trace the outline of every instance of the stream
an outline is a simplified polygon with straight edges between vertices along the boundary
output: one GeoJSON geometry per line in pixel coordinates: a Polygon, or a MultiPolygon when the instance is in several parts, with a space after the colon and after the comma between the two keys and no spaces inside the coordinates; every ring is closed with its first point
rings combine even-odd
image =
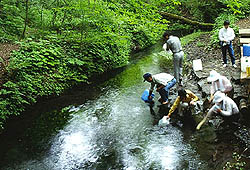
{"type": "MultiPolygon", "coordinates": [[[[75,170],[79,169],[100,170],[113,169],[136,170],[154,169],[157,170],[184,170],[208,169],[208,163],[201,159],[195,148],[186,140],[184,136],[192,132],[185,130],[184,132],[180,127],[171,125],[162,128],[157,126],[160,115],[156,116],[152,114],[148,105],[141,100],[141,95],[145,89],[149,88],[150,84],[143,81],[142,75],[146,72],[154,74],[164,71],[160,66],[157,54],[161,49],[159,44],[143,52],[137,54],[135,61],[133,61],[125,68],[118,71],[114,74],[107,75],[106,81],[94,84],[87,88],[83,88],[72,89],[72,92],[61,96],[57,99],[50,100],[48,105],[46,102],[39,105],[44,109],[35,108],[37,116],[31,121],[29,126],[22,130],[21,134],[9,134],[19,136],[13,141],[5,139],[6,142],[10,142],[3,155],[2,154],[0,169],[7,170],[75,170]],[[61,107],[55,107],[60,104],[61,107]]],[[[159,114],[158,101],[153,108],[155,115],[159,114]]],[[[159,94],[155,93],[157,99],[159,94]]],[[[3,140],[0,144],[4,145],[3,140]]]]}

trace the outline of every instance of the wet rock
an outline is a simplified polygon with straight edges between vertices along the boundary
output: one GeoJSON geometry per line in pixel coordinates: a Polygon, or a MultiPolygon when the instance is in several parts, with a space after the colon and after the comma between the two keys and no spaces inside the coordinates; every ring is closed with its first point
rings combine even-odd
{"type": "Polygon", "coordinates": [[[247,88],[243,85],[233,84],[234,90],[234,99],[237,98],[247,98],[248,96],[246,89],[247,88]]]}
{"type": "Polygon", "coordinates": [[[140,153],[143,149],[143,148],[139,146],[135,146],[132,148],[128,150],[133,154],[137,154],[140,153]]]}
{"type": "Polygon", "coordinates": [[[205,71],[194,71],[194,73],[198,80],[204,79],[208,77],[210,75],[205,71]]]}
{"type": "Polygon", "coordinates": [[[198,132],[196,135],[196,138],[202,143],[206,142],[207,143],[214,143],[216,140],[217,136],[213,128],[210,127],[206,125],[207,126],[205,126],[199,131],[198,132]]]}
{"type": "Polygon", "coordinates": [[[234,133],[234,134],[246,147],[250,149],[250,129],[248,127],[244,126],[243,126],[239,128],[240,129],[235,132],[234,133]]]}
{"type": "Polygon", "coordinates": [[[204,98],[210,95],[210,84],[208,84],[206,79],[203,79],[199,81],[198,80],[197,85],[199,89],[202,93],[202,97],[204,98]]]}

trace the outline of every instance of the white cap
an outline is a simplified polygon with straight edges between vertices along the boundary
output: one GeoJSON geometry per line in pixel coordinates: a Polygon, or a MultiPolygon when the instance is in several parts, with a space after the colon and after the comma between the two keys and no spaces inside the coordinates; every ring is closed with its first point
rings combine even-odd
{"type": "Polygon", "coordinates": [[[208,82],[213,82],[219,79],[220,76],[221,75],[214,70],[211,70],[213,71],[210,71],[210,75],[207,79],[208,82]]]}
{"type": "Polygon", "coordinates": [[[220,91],[217,91],[214,95],[213,103],[218,103],[222,101],[224,99],[225,95],[225,94],[220,91]]]}

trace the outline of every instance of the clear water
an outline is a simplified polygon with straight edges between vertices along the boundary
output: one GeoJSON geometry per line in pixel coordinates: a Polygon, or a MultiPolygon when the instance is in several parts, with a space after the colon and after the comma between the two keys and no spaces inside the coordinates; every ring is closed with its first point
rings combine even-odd
{"type": "MultiPolygon", "coordinates": [[[[68,106],[68,111],[71,117],[63,127],[57,130],[57,133],[50,136],[49,140],[42,144],[43,151],[34,151],[36,148],[31,151],[39,153],[34,153],[24,152],[23,149],[17,149],[18,155],[23,155],[18,159],[9,160],[9,163],[2,169],[35,170],[49,170],[106,169],[142,170],[149,169],[162,170],[207,169],[205,162],[201,161],[194,148],[184,140],[182,131],[178,128],[171,125],[161,128],[154,124],[156,120],[150,113],[149,107],[139,98],[144,90],[150,86],[141,79],[144,72],[158,73],[162,71],[159,65],[158,55],[157,49],[151,49],[144,57],[132,64],[119,74],[98,86],[101,90],[95,98],[86,100],[81,105],[68,106]]],[[[158,109],[156,105],[154,109],[157,115],[158,109]]],[[[88,93],[88,91],[82,91],[82,93],[88,93]]],[[[160,95],[156,94],[156,98],[160,95]]]]}

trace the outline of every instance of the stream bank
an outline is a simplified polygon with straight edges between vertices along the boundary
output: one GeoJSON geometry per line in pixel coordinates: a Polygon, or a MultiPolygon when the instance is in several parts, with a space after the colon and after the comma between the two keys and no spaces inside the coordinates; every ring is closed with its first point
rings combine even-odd
{"type": "MultiPolygon", "coordinates": [[[[142,75],[146,72],[157,73],[167,71],[160,66],[158,55],[161,47],[158,43],[158,45],[139,55],[140,57],[128,67],[119,71],[113,75],[107,75],[107,81],[101,82],[98,86],[83,87],[72,91],[55,99],[43,103],[38,107],[33,108],[30,112],[37,113],[38,117],[31,120],[29,126],[24,129],[14,129],[9,135],[14,137],[13,141],[7,139],[1,141],[1,146],[8,146],[5,153],[1,154],[5,165],[4,169],[31,169],[35,167],[39,169],[49,168],[54,169],[66,168],[67,169],[89,169],[114,168],[119,169],[124,168],[167,169],[221,169],[227,161],[233,161],[232,154],[234,152],[241,153],[245,145],[232,133],[232,129],[220,128],[211,124],[206,125],[199,131],[195,131],[194,126],[196,122],[190,123],[190,119],[183,123],[179,121],[168,127],[162,128],[155,126],[161,116],[167,113],[167,110],[155,106],[152,111],[140,100],[140,96],[146,87],[147,89],[150,84],[142,82],[142,75]],[[156,116],[152,115],[154,112],[156,116]]],[[[218,64],[220,51],[214,52],[211,50],[204,53],[205,44],[203,47],[199,42],[208,41],[210,35],[205,33],[191,43],[187,44],[184,48],[187,58],[187,63],[204,55],[204,66],[208,55],[214,55],[218,64]]],[[[184,77],[184,87],[196,93],[201,100],[205,100],[204,96],[205,90],[199,88],[197,78],[188,68],[184,77]]],[[[175,91],[171,91],[171,103],[176,97],[175,91]]],[[[171,73],[173,69],[169,68],[167,72],[171,73]]],[[[242,131],[242,137],[244,137],[245,131],[242,131]]],[[[244,152],[247,161],[247,152],[244,152]]]]}
{"type": "MultiPolygon", "coordinates": [[[[227,126],[223,126],[222,118],[218,116],[214,116],[200,131],[196,131],[193,135],[190,136],[190,140],[198,144],[197,150],[215,169],[222,169],[227,162],[236,162],[235,158],[232,158],[233,154],[237,154],[241,156],[240,161],[248,163],[244,168],[249,169],[250,165],[250,126],[248,121],[250,110],[248,105],[248,111],[242,112],[240,114],[240,120],[236,123],[229,127],[227,126]],[[203,155],[202,152],[208,152],[203,155]]],[[[248,100],[249,96],[246,89],[246,83],[242,83],[240,80],[240,55],[236,40],[234,45],[237,68],[233,68],[230,64],[227,68],[222,68],[222,58],[220,49],[212,49],[208,46],[210,39],[210,34],[207,33],[200,36],[197,40],[190,43],[184,47],[184,50],[187,55],[187,67],[188,73],[184,77],[184,88],[191,89],[205,102],[210,96],[210,85],[207,81],[207,78],[211,70],[215,70],[222,75],[226,76],[231,82],[234,88],[234,100],[239,108],[241,99],[248,100]],[[201,58],[202,62],[203,70],[195,72],[192,68],[192,60],[201,58]]],[[[195,116],[198,123],[205,115],[206,112],[201,115],[195,116]]]]}
{"type": "MultiPolygon", "coordinates": [[[[162,48],[158,43],[158,47],[152,47],[149,51],[140,54],[140,59],[130,65],[113,77],[109,77],[108,80],[89,88],[90,89],[83,88],[76,92],[72,89],[71,97],[67,96],[61,96],[49,106],[55,107],[58,101],[67,100],[63,109],[51,109],[47,112],[43,113],[42,107],[48,107],[45,102],[40,108],[33,108],[40,114],[28,127],[18,134],[14,133],[17,129],[8,135],[18,136],[15,141],[5,140],[1,140],[1,146],[7,146],[5,142],[11,145],[2,156],[1,163],[2,169],[7,170],[34,169],[39,170],[48,169],[53,170],[66,169],[70,170],[75,169],[163,169],[181,170],[186,169],[209,169],[206,162],[201,159],[199,155],[184,137],[182,129],[173,125],[163,128],[154,125],[159,119],[152,116],[149,107],[139,98],[144,91],[150,84],[143,82],[142,74],[149,71],[153,74],[164,71],[159,65],[158,51],[162,48]],[[79,94],[86,93],[86,89],[90,94],[85,98],[79,94]],[[79,103],[73,103],[78,98],[79,103]]],[[[155,106],[153,109],[157,115],[160,111],[160,108],[155,106]]]]}

